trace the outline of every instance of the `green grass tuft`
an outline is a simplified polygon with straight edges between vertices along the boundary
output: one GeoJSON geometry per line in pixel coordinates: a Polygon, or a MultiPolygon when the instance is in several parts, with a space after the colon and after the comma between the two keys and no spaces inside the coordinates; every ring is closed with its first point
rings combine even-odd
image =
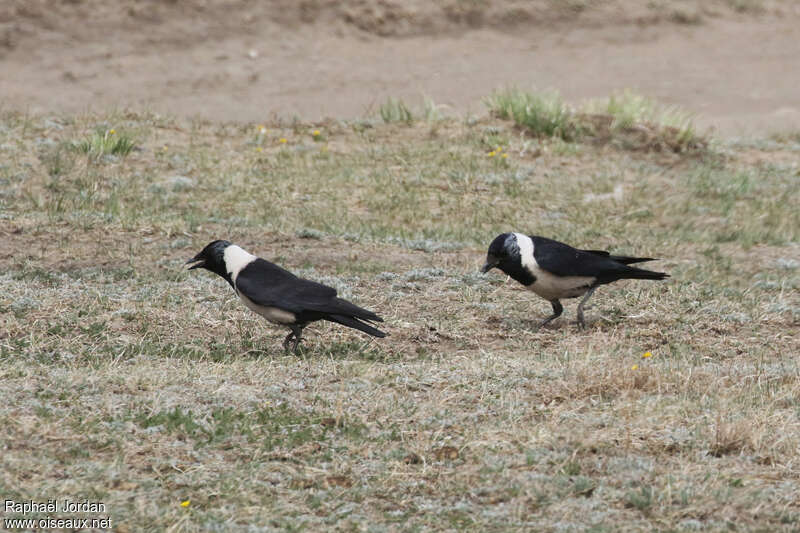
{"type": "Polygon", "coordinates": [[[384,123],[401,123],[410,124],[414,122],[414,117],[411,111],[404,102],[400,99],[389,97],[385,103],[380,106],[379,113],[384,123]]]}
{"type": "Polygon", "coordinates": [[[590,142],[596,144],[614,144],[625,149],[638,150],[668,150],[674,152],[684,152],[706,149],[707,142],[697,134],[691,115],[675,107],[665,108],[648,98],[626,90],[601,101],[590,101],[575,109],[570,108],[556,92],[531,93],[513,87],[495,93],[484,101],[494,116],[512,121],[534,136],[558,139],[569,142],[590,142]]]}
{"type": "Polygon", "coordinates": [[[557,92],[530,93],[516,88],[511,88],[496,92],[485,100],[486,104],[493,113],[500,118],[513,120],[517,124],[526,128],[534,135],[548,137],[557,137],[567,141],[573,140],[577,134],[573,113],[557,92]]]}
{"type": "Polygon", "coordinates": [[[667,107],[659,106],[654,100],[629,90],[625,90],[609,97],[607,101],[596,101],[587,103],[582,110],[586,113],[604,114],[612,118],[610,129],[612,135],[624,136],[636,128],[649,130],[652,142],[657,142],[660,138],[669,143],[673,151],[680,152],[688,150],[704,141],[698,137],[691,114],[676,107],[667,107]]]}
{"type": "Polygon", "coordinates": [[[135,147],[135,142],[131,137],[124,133],[120,133],[113,129],[97,129],[89,136],[82,140],[73,143],[73,147],[77,152],[86,154],[91,158],[98,159],[106,155],[112,155],[124,157],[128,155],[135,147]]]}

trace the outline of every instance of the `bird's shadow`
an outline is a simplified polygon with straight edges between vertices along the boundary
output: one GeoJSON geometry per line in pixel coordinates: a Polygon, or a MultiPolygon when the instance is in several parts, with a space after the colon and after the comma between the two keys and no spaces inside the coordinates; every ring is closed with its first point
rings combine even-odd
{"type": "Polygon", "coordinates": [[[308,342],[304,339],[298,347],[297,351],[283,349],[279,341],[272,342],[270,340],[247,342],[244,350],[240,351],[237,356],[255,359],[290,356],[306,359],[315,358],[327,358],[337,360],[348,360],[357,359],[369,361],[385,361],[389,359],[389,355],[373,343],[355,340],[346,340],[326,343],[314,341],[308,342]]]}
{"type": "Polygon", "coordinates": [[[373,342],[357,340],[343,340],[322,344],[307,348],[309,355],[314,354],[318,354],[318,356],[337,360],[354,359],[358,359],[368,361],[386,361],[389,355],[373,342]]]}
{"type": "Polygon", "coordinates": [[[248,358],[255,359],[260,359],[268,357],[272,357],[283,354],[283,350],[279,348],[275,349],[275,348],[270,349],[264,348],[251,348],[241,353],[240,355],[248,358]]]}
{"type": "Polygon", "coordinates": [[[502,320],[502,326],[508,330],[517,331],[526,331],[532,333],[542,333],[569,330],[582,331],[586,331],[600,327],[604,327],[615,322],[601,317],[585,317],[585,326],[581,327],[576,320],[567,318],[560,317],[547,324],[541,325],[545,317],[536,319],[514,318],[507,318],[502,320]]]}

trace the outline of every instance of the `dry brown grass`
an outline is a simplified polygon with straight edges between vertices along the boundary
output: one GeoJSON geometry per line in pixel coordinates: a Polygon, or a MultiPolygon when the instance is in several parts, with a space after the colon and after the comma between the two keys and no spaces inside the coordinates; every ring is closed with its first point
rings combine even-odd
{"type": "Polygon", "coordinates": [[[5,498],[40,500],[56,496],[105,501],[119,531],[276,529],[505,530],[796,530],[800,519],[798,380],[798,188],[791,143],[737,151],[721,142],[709,159],[687,159],[671,153],[648,154],[523,138],[500,121],[473,122],[320,124],[327,142],[313,142],[308,124],[268,124],[265,137],[252,126],[186,124],[152,116],[131,114],[76,118],[5,116],[0,124],[2,248],[0,355],[0,493],[5,498]],[[390,338],[375,341],[335,325],[314,324],[300,357],[281,353],[279,332],[245,310],[221,279],[182,271],[182,262],[216,237],[224,237],[307,276],[337,285],[352,300],[383,315],[390,338]],[[627,282],[597,291],[586,332],[575,327],[573,303],[551,329],[532,331],[549,306],[502,277],[477,275],[489,239],[506,229],[538,232],[579,245],[663,257],[655,266],[673,274],[666,283],[627,282]],[[92,160],[58,148],[100,124],[128,132],[139,147],[127,157],[92,160]],[[487,156],[499,143],[510,156],[503,160],[487,156]]]}

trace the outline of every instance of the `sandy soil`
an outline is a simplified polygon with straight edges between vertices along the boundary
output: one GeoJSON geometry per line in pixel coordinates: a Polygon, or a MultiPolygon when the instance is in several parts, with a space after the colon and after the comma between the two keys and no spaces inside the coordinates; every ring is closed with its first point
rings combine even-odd
{"type": "Polygon", "coordinates": [[[670,104],[678,104],[698,114],[698,122],[729,135],[758,134],[800,129],[800,8],[792,2],[745,0],[646,2],[627,0],[589,2],[544,0],[525,2],[511,0],[439,2],[372,0],[286,2],[281,0],[167,1],[9,0],[0,6],[0,101],[6,109],[25,109],[35,112],[75,112],[112,107],[148,108],[160,112],[218,120],[259,121],[273,114],[314,120],[327,116],[352,118],[371,114],[390,95],[418,104],[425,95],[456,113],[483,112],[481,98],[502,85],[557,89],[570,100],[605,96],[619,88],[631,88],[670,104]]]}

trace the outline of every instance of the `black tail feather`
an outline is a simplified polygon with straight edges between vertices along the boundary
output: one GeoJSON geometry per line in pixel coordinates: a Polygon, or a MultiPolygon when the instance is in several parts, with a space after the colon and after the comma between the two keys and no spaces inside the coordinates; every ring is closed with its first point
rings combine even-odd
{"type": "Polygon", "coordinates": [[[654,261],[654,258],[642,258],[623,256],[619,256],[609,255],[609,258],[617,262],[628,265],[628,264],[641,263],[645,262],[654,261]]]}
{"type": "MultiPolygon", "coordinates": [[[[325,317],[326,319],[364,332],[375,337],[381,338],[386,337],[387,334],[361,321],[354,317],[350,316],[332,314],[325,317]]],[[[377,321],[383,321],[380,318],[373,314],[373,315],[377,321]]]]}
{"type": "Polygon", "coordinates": [[[642,269],[634,267],[629,267],[621,272],[620,279],[638,279],[661,280],[670,277],[669,274],[642,269]]]}
{"type": "Polygon", "coordinates": [[[376,322],[383,322],[383,319],[373,312],[358,306],[346,300],[340,298],[336,298],[332,301],[333,305],[329,305],[323,310],[337,316],[350,316],[358,319],[376,322]]]}

